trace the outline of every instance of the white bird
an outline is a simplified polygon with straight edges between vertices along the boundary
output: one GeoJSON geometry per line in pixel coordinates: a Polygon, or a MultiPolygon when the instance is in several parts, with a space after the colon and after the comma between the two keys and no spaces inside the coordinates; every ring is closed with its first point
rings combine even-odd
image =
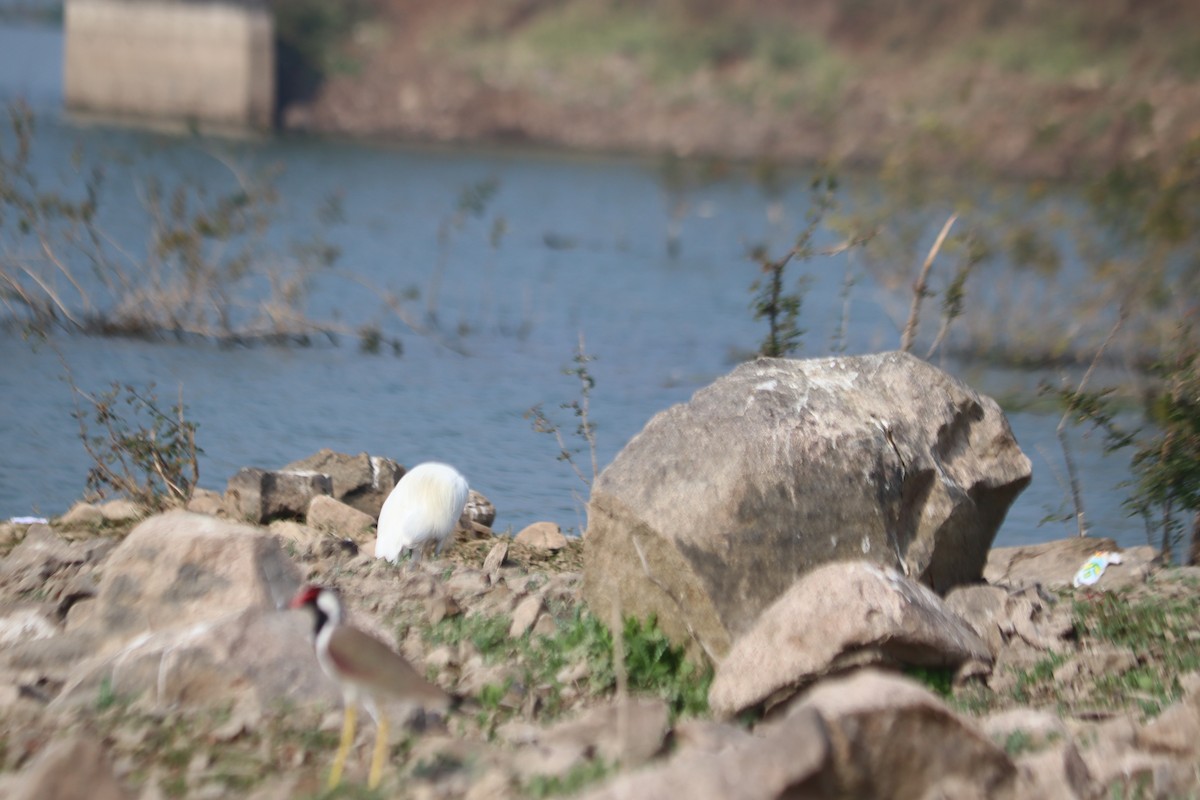
{"type": "Polygon", "coordinates": [[[450,465],[434,462],[427,462],[415,466],[402,477],[383,504],[378,520],[375,556],[397,564],[404,550],[412,550],[414,563],[432,545],[436,544],[436,554],[440,554],[463,512],[469,495],[469,487],[464,477],[450,465]]]}
{"type": "Polygon", "coordinates": [[[314,616],[316,654],[323,671],[341,686],[344,699],[344,724],[339,748],[329,778],[329,789],[335,787],[340,781],[348,751],[353,742],[357,717],[357,703],[362,703],[376,723],[376,739],[367,786],[373,790],[380,783],[388,738],[387,719],[377,701],[392,698],[444,711],[453,704],[453,698],[435,685],[424,679],[410,663],[380,640],[346,623],[341,602],[335,590],[314,585],[304,585],[290,601],[290,609],[308,609],[314,616]]]}

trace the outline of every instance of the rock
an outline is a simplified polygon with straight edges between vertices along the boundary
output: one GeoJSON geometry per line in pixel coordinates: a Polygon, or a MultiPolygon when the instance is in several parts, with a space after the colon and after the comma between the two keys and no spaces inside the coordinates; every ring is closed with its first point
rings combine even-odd
{"type": "Polygon", "coordinates": [[[482,572],[475,570],[458,570],[443,584],[446,588],[460,604],[464,605],[473,598],[485,594],[489,588],[489,582],[487,576],[482,572]]]}
{"type": "Polygon", "coordinates": [[[0,617],[0,648],[6,648],[23,642],[44,639],[57,635],[60,631],[56,621],[44,608],[27,607],[13,609],[0,617]]]}
{"type": "Polygon", "coordinates": [[[104,524],[104,515],[97,506],[83,502],[77,502],[64,514],[57,520],[58,524],[66,528],[92,528],[104,524]]]}
{"type": "Polygon", "coordinates": [[[488,577],[489,581],[495,584],[500,569],[503,565],[507,557],[509,545],[507,540],[501,539],[491,549],[485,559],[483,565],[482,570],[488,577]]]}
{"type": "Polygon", "coordinates": [[[623,701],[615,699],[579,712],[572,718],[546,728],[514,719],[500,726],[496,733],[501,739],[520,749],[516,764],[518,772],[527,778],[534,775],[562,775],[581,761],[596,759],[609,764],[619,763],[626,770],[646,763],[663,749],[669,725],[669,709],[664,701],[654,698],[627,698],[623,701]]]}
{"type": "Polygon", "coordinates": [[[565,744],[572,747],[578,745],[589,758],[599,757],[607,762],[620,762],[623,767],[636,767],[648,761],[662,749],[669,726],[669,710],[665,701],[658,698],[631,698],[618,699],[586,710],[574,718],[555,724],[544,732],[539,741],[561,746],[565,744]]]}
{"type": "Polygon", "coordinates": [[[0,563],[0,586],[17,595],[36,592],[48,601],[62,604],[61,613],[66,614],[71,603],[81,594],[81,576],[92,572],[117,544],[112,538],[92,537],[77,541],[68,541],[60,537],[47,525],[31,525],[25,537],[0,563]]]}
{"type": "Polygon", "coordinates": [[[286,701],[293,707],[331,707],[339,703],[340,691],[321,671],[311,648],[311,623],[305,616],[256,606],[234,613],[217,614],[190,624],[168,627],[137,637],[111,655],[92,659],[79,667],[52,705],[60,709],[93,704],[104,685],[115,696],[131,701],[138,700],[152,708],[217,707],[235,699],[261,709],[286,701]]]}
{"type": "Polygon", "coordinates": [[[183,511],[171,511],[141,522],[109,555],[97,594],[94,632],[115,640],[150,631],[182,626],[253,608],[276,609],[288,601],[300,583],[300,577],[275,538],[262,529],[183,511]]]}
{"type": "Polygon", "coordinates": [[[565,548],[568,543],[559,526],[555,523],[543,521],[533,523],[520,531],[514,538],[515,543],[543,550],[555,551],[565,548]]]}
{"type": "Polygon", "coordinates": [[[1071,587],[1074,576],[1092,554],[1104,551],[1122,553],[1122,564],[1110,564],[1093,589],[1115,589],[1143,583],[1148,575],[1156,568],[1156,553],[1153,548],[1137,547],[1124,551],[1110,538],[1074,537],[1040,544],[993,549],[989,554],[983,577],[989,583],[1017,588],[1040,586],[1048,590],[1054,590],[1071,587]]]}
{"type": "Polygon", "coordinates": [[[1116,678],[1136,667],[1139,660],[1137,655],[1129,648],[1114,646],[1102,646],[1081,651],[1072,656],[1054,670],[1053,679],[1060,687],[1067,687],[1081,680],[1090,681],[1095,678],[1106,676],[1116,678]]]}
{"type": "Polygon", "coordinates": [[[1179,680],[1184,689],[1184,697],[1167,708],[1158,716],[1141,727],[1135,734],[1135,742],[1140,748],[1152,753],[1169,755],[1181,758],[1188,758],[1200,764],[1200,673],[1192,673],[1179,680]]]}
{"type": "Polygon", "coordinates": [[[368,514],[326,495],[316,495],[310,502],[306,516],[306,522],[309,526],[332,533],[337,536],[351,539],[361,545],[374,538],[375,518],[368,514]]]}
{"type": "Polygon", "coordinates": [[[285,466],[283,471],[313,472],[330,476],[332,483],[330,494],[335,499],[370,516],[374,520],[378,518],[383,502],[405,473],[405,469],[391,459],[382,457],[372,457],[365,453],[354,456],[338,453],[329,449],[322,449],[318,453],[285,466]]]}
{"type": "Polygon", "coordinates": [[[1001,746],[1014,737],[1019,737],[1026,742],[1027,747],[1034,749],[1041,749],[1056,742],[1070,738],[1069,732],[1063,721],[1056,715],[1046,710],[1027,708],[1013,708],[990,714],[980,722],[981,728],[991,740],[1001,746]]]}
{"type": "Polygon", "coordinates": [[[862,561],[827,564],[809,573],[762,612],[756,624],[735,642],[717,668],[708,698],[713,714],[727,718],[764,703],[769,707],[821,676],[854,665],[875,664],[955,667],[969,660],[989,662],[992,657],[987,645],[928,588],[902,576],[893,569],[862,561]]]}
{"type": "Polygon", "coordinates": [[[72,735],[49,743],[27,768],[15,777],[15,786],[6,786],[4,795],[12,800],[120,800],[132,797],[115,778],[108,756],[103,747],[95,738],[79,735],[72,735]]]}
{"type": "Polygon", "coordinates": [[[827,729],[819,714],[811,710],[803,710],[791,715],[765,732],[734,743],[717,752],[701,749],[680,749],[667,760],[637,771],[625,771],[601,787],[580,796],[586,800],[626,800],[630,798],[649,800],[670,800],[675,797],[693,800],[773,800],[833,797],[825,769],[831,750],[827,729]]]}
{"type": "Polygon", "coordinates": [[[102,684],[119,697],[144,697],[154,705],[198,705],[220,703],[250,691],[262,707],[286,697],[311,702],[334,702],[337,696],[312,657],[308,626],[302,615],[278,612],[299,585],[299,576],[275,537],[260,529],[185,511],[172,511],[143,521],[112,551],[88,614],[66,635],[46,640],[47,656],[69,667],[68,681],[55,703],[67,707],[94,702],[102,684]]]}
{"type": "Polygon", "coordinates": [[[1074,634],[1074,617],[1065,605],[1049,606],[1034,586],[1014,590],[1006,587],[982,584],[954,588],[945,596],[946,606],[964,620],[986,642],[994,658],[999,658],[1005,645],[1015,637],[1022,639],[1026,644],[1039,650],[1062,653],[1069,648],[1065,640],[1074,634]]]}
{"type": "Polygon", "coordinates": [[[993,659],[998,655],[1005,642],[1007,633],[1012,631],[1007,619],[1006,606],[1009,592],[1003,588],[984,584],[973,584],[968,586],[955,587],[945,597],[946,608],[957,615],[970,626],[975,633],[986,643],[993,659]]]}
{"type": "Polygon", "coordinates": [[[679,719],[671,732],[676,748],[700,750],[715,753],[731,746],[740,744],[753,737],[744,728],[736,724],[697,717],[679,719]]]}
{"type": "Polygon", "coordinates": [[[264,523],[280,518],[300,519],[305,515],[314,496],[332,494],[332,481],[328,475],[314,472],[288,471],[271,471],[255,468],[242,468],[228,481],[225,497],[225,505],[230,515],[240,520],[255,523],[264,523]]]}
{"type": "Polygon", "coordinates": [[[207,489],[195,488],[186,505],[186,510],[196,513],[205,514],[213,516],[226,516],[226,511],[223,497],[220,493],[207,489]]]}
{"type": "Polygon", "coordinates": [[[1092,777],[1074,742],[1065,741],[1045,750],[1020,757],[1017,762],[1018,774],[1016,796],[1022,798],[1060,798],[1064,800],[1100,800],[1104,795],[1092,777]]]}
{"type": "Polygon", "coordinates": [[[829,561],[865,558],[895,567],[939,592],[979,579],[993,538],[1012,502],[1030,481],[1031,468],[996,403],[922,360],[901,352],[878,355],[809,360],[759,359],[741,365],[685,402],[656,415],[597,478],[589,502],[584,595],[593,611],[609,622],[615,608],[635,617],[654,616],[674,641],[692,643],[719,659],[762,611],[806,572],[829,561]]]}
{"type": "Polygon", "coordinates": [[[956,715],[928,690],[907,679],[867,668],[846,678],[822,681],[797,702],[788,713],[815,712],[825,721],[832,744],[832,758],[827,770],[836,792],[827,796],[909,800],[925,798],[1014,798],[1017,769],[1007,754],[973,726],[956,715]]]}
{"type": "Polygon", "coordinates": [[[99,506],[99,511],[106,522],[117,524],[125,524],[137,521],[149,515],[147,509],[132,501],[125,499],[114,499],[99,506]]]}
{"type": "Polygon", "coordinates": [[[537,595],[529,595],[518,602],[512,613],[510,629],[508,634],[510,638],[519,638],[533,628],[543,608],[542,598],[537,595]]]}
{"type": "Polygon", "coordinates": [[[464,509],[464,516],[471,522],[486,528],[492,528],[496,515],[496,510],[493,503],[485,496],[474,489],[470,489],[468,499],[464,509]]]}
{"type": "Polygon", "coordinates": [[[303,553],[315,548],[317,544],[328,537],[319,531],[305,524],[292,520],[275,520],[269,524],[268,529],[272,535],[276,536],[286,545],[291,545],[296,554],[303,553]]]}
{"type": "Polygon", "coordinates": [[[513,778],[506,770],[499,768],[493,768],[488,770],[478,779],[472,781],[470,787],[464,796],[462,800],[503,800],[521,796],[513,782],[513,778]]]}
{"type": "Polygon", "coordinates": [[[0,556],[6,555],[18,544],[23,540],[30,525],[7,522],[0,521],[0,556]]]}

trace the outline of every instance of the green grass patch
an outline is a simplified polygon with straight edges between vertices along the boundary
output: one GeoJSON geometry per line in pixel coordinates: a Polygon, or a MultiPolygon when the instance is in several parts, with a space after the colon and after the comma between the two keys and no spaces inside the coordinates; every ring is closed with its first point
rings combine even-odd
{"type": "MultiPolygon", "coordinates": [[[[469,641],[487,663],[514,664],[522,673],[520,683],[541,696],[543,713],[553,717],[563,710],[562,686],[557,676],[568,666],[584,662],[587,668],[583,689],[594,696],[615,691],[617,681],[612,633],[583,606],[560,610],[555,631],[548,635],[529,633],[517,638],[508,637],[510,622],[506,616],[475,615],[446,618],[423,633],[427,643],[454,645],[469,641]]],[[[672,644],[653,619],[643,621],[628,617],[624,623],[625,668],[630,692],[659,696],[667,702],[674,717],[707,713],[707,695],[712,676],[712,668],[699,666],[686,658],[684,648],[672,644]]],[[[487,686],[478,698],[484,712],[493,723],[509,686],[487,686]]]]}
{"type": "Polygon", "coordinates": [[[585,788],[602,780],[613,771],[615,765],[605,762],[602,758],[579,763],[562,776],[536,775],[529,779],[523,787],[524,795],[537,799],[574,794],[585,788]]]}
{"type": "Polygon", "coordinates": [[[1050,701],[1057,701],[1056,685],[1053,678],[1054,671],[1066,661],[1066,656],[1059,654],[1052,654],[1036,662],[1029,668],[1017,672],[1017,679],[1012,691],[1014,699],[1019,703],[1037,706],[1045,704],[1050,701]]]}
{"type": "Polygon", "coordinates": [[[1128,648],[1138,655],[1140,663],[1123,674],[1099,676],[1095,684],[1095,699],[1111,707],[1123,707],[1135,702],[1145,716],[1153,716],[1180,697],[1181,688],[1176,677],[1200,669],[1200,641],[1194,635],[1200,627],[1200,596],[1168,598],[1133,598],[1123,593],[1105,593],[1077,599],[1073,607],[1077,627],[1085,637],[1128,648]]]}
{"type": "Polygon", "coordinates": [[[943,698],[953,698],[953,686],[954,670],[946,667],[907,666],[903,671],[905,675],[919,682],[938,695],[943,698]]]}

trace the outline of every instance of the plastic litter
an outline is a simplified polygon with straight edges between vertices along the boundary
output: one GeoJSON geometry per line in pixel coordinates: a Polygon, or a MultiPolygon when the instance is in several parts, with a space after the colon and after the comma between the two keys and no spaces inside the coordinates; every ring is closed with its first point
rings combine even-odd
{"type": "Polygon", "coordinates": [[[1097,583],[1109,565],[1122,563],[1122,556],[1118,553],[1105,551],[1094,553],[1077,572],[1073,579],[1073,586],[1077,588],[1081,586],[1090,585],[1097,583]]]}
{"type": "Polygon", "coordinates": [[[46,518],[33,516],[17,516],[10,519],[10,523],[20,525],[45,524],[49,521],[46,518]]]}

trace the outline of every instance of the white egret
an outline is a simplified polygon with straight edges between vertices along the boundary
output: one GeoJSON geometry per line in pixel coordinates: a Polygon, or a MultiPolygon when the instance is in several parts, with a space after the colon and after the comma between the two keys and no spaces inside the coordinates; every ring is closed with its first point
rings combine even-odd
{"type": "Polygon", "coordinates": [[[452,534],[468,500],[469,488],[466,479],[450,465],[434,462],[427,462],[415,466],[402,477],[383,504],[378,520],[375,556],[397,564],[404,550],[411,550],[413,562],[417,562],[426,550],[435,545],[438,556],[452,534]]]}

